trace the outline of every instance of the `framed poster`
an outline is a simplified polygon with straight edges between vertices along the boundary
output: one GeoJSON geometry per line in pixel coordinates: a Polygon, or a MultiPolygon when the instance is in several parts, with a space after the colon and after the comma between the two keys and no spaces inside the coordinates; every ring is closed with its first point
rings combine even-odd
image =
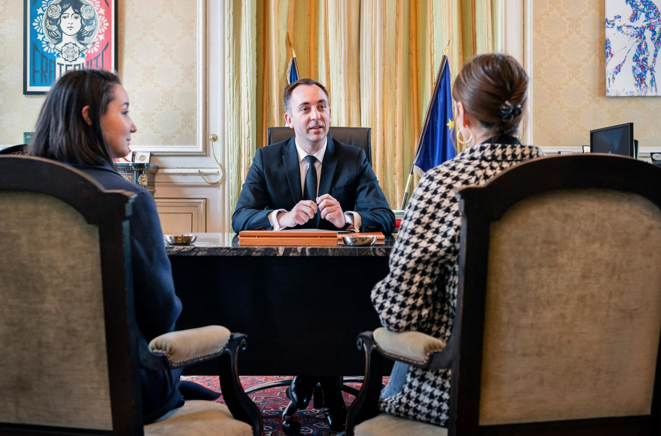
{"type": "Polygon", "coordinates": [[[23,94],[46,94],[54,82],[67,71],[88,68],[116,71],[117,65],[117,0],[24,0],[24,49],[23,94]]]}
{"type": "Polygon", "coordinates": [[[661,0],[605,0],[605,54],[606,76],[606,96],[656,96],[661,95],[657,82],[656,73],[660,70],[658,61],[659,51],[661,47],[661,16],[660,12],[661,0]]]}

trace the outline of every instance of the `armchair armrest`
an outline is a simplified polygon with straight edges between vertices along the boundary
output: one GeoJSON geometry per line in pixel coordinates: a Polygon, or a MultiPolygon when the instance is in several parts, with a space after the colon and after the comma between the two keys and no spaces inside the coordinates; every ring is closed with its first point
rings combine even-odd
{"type": "Polygon", "coordinates": [[[418,366],[424,366],[429,360],[431,354],[443,351],[446,346],[445,342],[423,333],[415,331],[397,332],[393,332],[382,327],[377,329],[373,333],[373,337],[378,350],[382,354],[387,357],[400,361],[418,366]]]}
{"type": "Polygon", "coordinates": [[[447,343],[426,334],[414,331],[400,332],[393,332],[383,328],[379,328],[372,332],[364,332],[358,335],[357,344],[359,349],[365,353],[366,371],[362,388],[349,409],[346,424],[345,436],[354,436],[354,426],[368,419],[375,417],[379,412],[378,403],[382,386],[382,361],[383,357],[400,361],[424,369],[432,370],[449,368],[452,364],[452,357],[455,339],[454,333],[447,343]]]}
{"type": "Polygon", "coordinates": [[[253,426],[253,435],[259,435],[263,424],[259,408],[249,398],[241,385],[238,372],[238,352],[245,350],[247,340],[246,335],[239,333],[231,333],[227,328],[220,326],[207,326],[199,328],[177,331],[165,334],[153,339],[149,345],[149,350],[139,346],[140,363],[143,368],[154,370],[167,370],[214,358],[219,358],[218,372],[222,394],[226,404],[234,418],[253,426]]]}
{"type": "Polygon", "coordinates": [[[150,353],[141,353],[141,364],[150,369],[158,370],[175,368],[202,361],[219,356],[226,350],[231,334],[227,328],[220,326],[208,326],[204,327],[167,333],[153,339],[149,344],[150,353]]]}

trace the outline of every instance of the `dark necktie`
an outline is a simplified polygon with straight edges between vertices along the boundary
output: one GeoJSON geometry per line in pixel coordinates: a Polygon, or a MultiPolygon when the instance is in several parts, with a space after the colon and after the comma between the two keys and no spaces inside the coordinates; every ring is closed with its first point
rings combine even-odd
{"type": "MultiPolygon", "coordinates": [[[[305,157],[309,164],[305,179],[304,200],[310,200],[316,203],[317,191],[317,173],[315,163],[317,160],[313,155],[309,155],[305,157]]],[[[309,220],[306,227],[318,228],[318,222],[319,214],[317,213],[313,219],[309,220]]]]}

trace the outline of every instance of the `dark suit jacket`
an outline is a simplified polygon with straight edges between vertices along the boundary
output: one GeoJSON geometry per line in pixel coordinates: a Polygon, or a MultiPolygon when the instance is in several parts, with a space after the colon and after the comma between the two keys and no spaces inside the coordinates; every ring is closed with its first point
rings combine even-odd
{"type": "MultiPolygon", "coordinates": [[[[127,181],[109,164],[101,166],[73,165],[99,182],[107,190],[123,190],[136,193],[137,197],[133,203],[133,214],[129,217],[131,241],[131,258],[136,319],[141,335],[139,346],[148,350],[148,342],[159,335],[173,331],[182,307],[181,303],[175,292],[170,263],[165,250],[159,217],[154,200],[150,193],[141,186],[127,181]]],[[[174,408],[183,405],[183,400],[177,387],[181,368],[170,371],[154,371],[140,368],[143,413],[145,423],[152,422],[174,408]]]]}
{"type": "MultiPolygon", "coordinates": [[[[274,210],[281,209],[291,210],[303,197],[298,156],[294,137],[287,140],[261,148],[257,151],[242,189],[232,220],[232,227],[235,232],[260,229],[271,230],[268,214],[274,210]]],[[[391,234],[395,227],[395,219],[363,150],[353,146],[341,143],[328,137],[327,147],[323,160],[318,192],[320,196],[328,193],[340,203],[343,211],[354,211],[360,214],[362,220],[361,231],[380,231],[391,234]]],[[[319,228],[337,230],[333,224],[326,220],[320,220],[319,228]]]]}

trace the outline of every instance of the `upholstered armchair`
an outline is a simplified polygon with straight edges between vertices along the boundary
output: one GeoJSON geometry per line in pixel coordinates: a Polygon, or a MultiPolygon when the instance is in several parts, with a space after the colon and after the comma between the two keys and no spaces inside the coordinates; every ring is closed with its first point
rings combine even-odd
{"type": "Polygon", "coordinates": [[[661,430],[661,368],[659,357],[661,321],[661,169],[641,161],[609,155],[572,155],[545,158],[523,163],[504,172],[482,187],[468,187],[458,191],[462,216],[459,290],[453,335],[448,344],[418,332],[393,333],[382,329],[359,335],[358,344],[365,353],[369,369],[361,392],[348,414],[347,435],[439,435],[462,436],[485,435],[657,435],[661,430]],[[424,368],[451,368],[450,417],[447,429],[379,413],[377,404],[381,386],[380,359],[384,356],[424,368]]]}
{"type": "Polygon", "coordinates": [[[40,158],[0,156],[0,345],[0,434],[108,434],[125,436],[154,435],[260,435],[262,426],[259,410],[242,391],[237,372],[237,353],[245,347],[246,337],[218,325],[170,333],[151,340],[150,351],[138,351],[139,332],[135,323],[128,223],[134,195],[123,191],[106,191],[92,178],[66,165],[40,158]],[[153,369],[173,368],[211,358],[218,359],[221,387],[226,406],[210,401],[188,401],[153,424],[143,426],[139,374],[140,365],[153,369]]]}

